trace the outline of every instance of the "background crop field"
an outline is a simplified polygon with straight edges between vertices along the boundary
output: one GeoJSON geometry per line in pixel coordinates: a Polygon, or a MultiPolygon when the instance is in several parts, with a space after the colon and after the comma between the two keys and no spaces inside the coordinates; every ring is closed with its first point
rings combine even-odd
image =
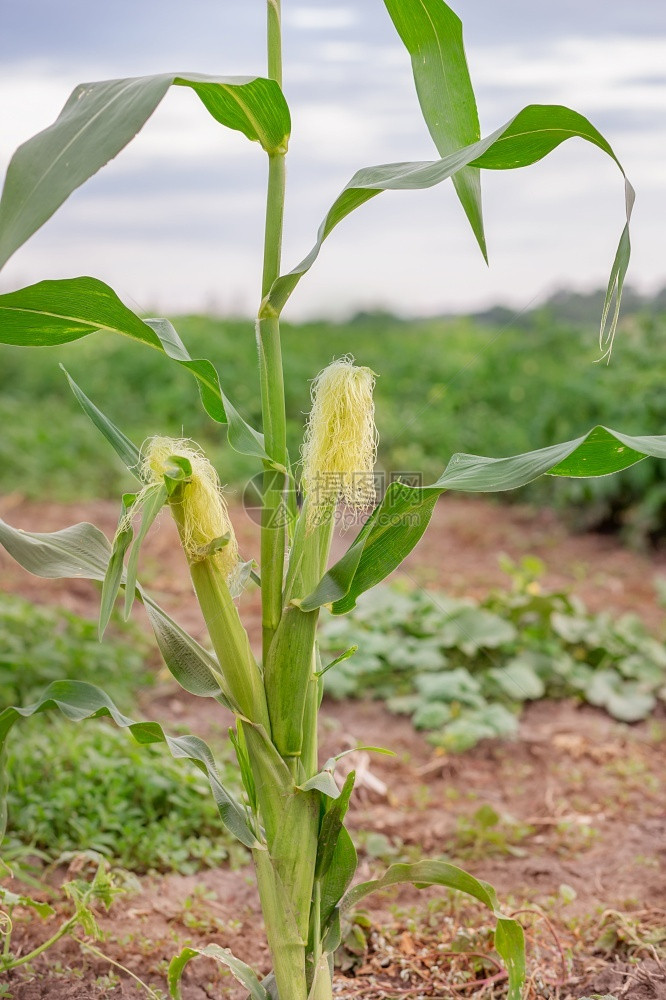
{"type": "MultiPolygon", "coordinates": [[[[321,322],[284,327],[286,394],[292,456],[296,454],[308,405],[309,380],[333,358],[349,353],[378,373],[377,400],[381,468],[421,473],[428,479],[437,477],[455,450],[502,456],[568,439],[600,422],[633,433],[663,433],[666,415],[662,373],[653,361],[666,332],[666,314],[660,297],[648,304],[631,295],[610,365],[598,364],[595,322],[600,310],[595,296],[560,295],[545,307],[518,318],[498,307],[478,317],[405,321],[383,314],[363,314],[344,324],[321,322]]],[[[156,432],[194,437],[212,453],[223,482],[240,491],[254,468],[224,445],[224,432],[203,415],[193,380],[166,358],[108,333],[59,349],[35,349],[28,357],[16,347],[0,349],[0,492],[62,500],[118,496],[128,484],[120,464],[78,408],[57,365],[63,362],[82,387],[137,443],[156,432]],[[27,404],[36,418],[25,420],[27,404]]],[[[666,476],[660,463],[645,462],[621,476],[586,483],[545,481],[522,492],[522,499],[533,497],[567,508],[587,526],[620,527],[637,542],[660,533],[666,501],[666,476]],[[575,507],[585,500],[585,515],[577,515],[575,507]]],[[[246,418],[258,425],[260,402],[254,391],[255,345],[252,322],[191,316],[178,318],[175,324],[193,355],[215,359],[225,390],[246,418]]]]}

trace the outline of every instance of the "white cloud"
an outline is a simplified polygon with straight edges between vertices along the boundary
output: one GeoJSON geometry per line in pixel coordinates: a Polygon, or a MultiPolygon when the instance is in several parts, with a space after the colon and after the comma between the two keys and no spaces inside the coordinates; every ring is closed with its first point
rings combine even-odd
{"type": "MultiPolygon", "coordinates": [[[[557,285],[604,284],[622,222],[622,181],[616,168],[600,151],[577,139],[529,170],[485,173],[484,194],[492,268],[484,268],[449,183],[430,192],[383,195],[346,219],[326,243],[319,262],[299,287],[288,313],[293,317],[347,312],[356,307],[380,303],[405,313],[474,308],[498,298],[523,305],[557,285]]],[[[215,299],[221,308],[256,307],[262,221],[264,157],[244,136],[218,127],[191,92],[178,88],[171,92],[135,142],[18,253],[3,273],[2,286],[90,271],[140,302],[142,308],[195,309],[215,299]]],[[[302,3],[285,15],[291,26],[314,35],[291,34],[295,58],[287,67],[286,81],[294,122],[289,173],[284,266],[291,267],[309,249],[323,214],[356,168],[372,163],[435,156],[418,108],[407,55],[393,42],[347,30],[358,21],[350,7],[302,3]]],[[[470,62],[484,124],[492,129],[529,102],[565,103],[585,113],[607,134],[638,191],[633,230],[634,260],[628,278],[643,287],[663,282],[663,207],[666,197],[666,40],[662,37],[566,38],[471,48],[470,62]]],[[[0,67],[0,169],[17,145],[54,119],[76,82],[115,75],[106,65],[73,65],[62,61],[0,67]]]]}
{"type": "Polygon", "coordinates": [[[494,92],[495,98],[501,97],[502,90],[520,90],[533,95],[535,101],[579,103],[583,100],[586,107],[607,108],[663,109],[666,90],[666,37],[608,37],[601,39],[583,39],[573,37],[528,47],[524,44],[477,47],[470,50],[472,77],[476,86],[494,92]]]}
{"type": "MultiPolygon", "coordinates": [[[[117,174],[128,175],[149,165],[171,166],[189,163],[194,167],[202,162],[227,161],[240,161],[249,154],[260,154],[257,144],[250,144],[246,137],[223,127],[210,116],[194,93],[187,88],[175,87],[169,91],[156,111],[137,137],[112,165],[117,174]]],[[[83,79],[101,79],[113,76],[97,67],[97,73],[88,75],[78,72],[74,75],[41,64],[30,64],[15,68],[0,68],[0,107],[2,111],[2,129],[0,133],[0,173],[4,170],[17,146],[53,122],[73,89],[83,79]]]]}
{"type": "Polygon", "coordinates": [[[375,55],[372,47],[356,41],[330,41],[318,45],[314,54],[316,61],[320,59],[325,62],[344,63],[361,63],[369,61],[375,55]]]}
{"type": "Polygon", "coordinates": [[[472,48],[473,73],[475,82],[488,84],[497,83],[526,86],[547,84],[550,88],[585,84],[604,85],[630,82],[635,77],[645,78],[654,77],[664,82],[666,37],[617,37],[594,39],[573,37],[557,39],[551,43],[530,46],[520,45],[472,48]]]}
{"type": "Polygon", "coordinates": [[[385,138],[390,123],[378,116],[372,117],[362,113],[358,106],[320,101],[304,104],[298,109],[297,128],[292,144],[293,149],[309,160],[330,163],[355,163],[355,168],[373,162],[385,144],[385,138]]]}
{"type": "Polygon", "coordinates": [[[346,29],[354,26],[358,21],[358,14],[350,7],[317,6],[307,7],[301,6],[285,10],[283,17],[286,25],[299,30],[310,31],[319,31],[337,29],[346,29]]]}
{"type": "Polygon", "coordinates": [[[2,111],[2,128],[0,132],[0,168],[6,165],[15,148],[32,135],[46,127],[56,118],[70,93],[79,80],[65,72],[52,70],[42,64],[26,63],[15,66],[5,66],[0,69],[0,107],[2,111]]]}

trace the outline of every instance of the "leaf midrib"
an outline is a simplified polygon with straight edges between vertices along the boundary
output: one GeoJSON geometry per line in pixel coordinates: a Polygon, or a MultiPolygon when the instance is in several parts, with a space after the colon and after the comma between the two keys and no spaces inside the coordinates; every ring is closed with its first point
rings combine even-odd
{"type": "MultiPolygon", "coordinates": [[[[440,59],[440,64],[442,68],[443,77],[448,99],[449,106],[452,105],[448,76],[444,68],[444,54],[434,22],[428,10],[424,0],[419,0],[426,17],[430,23],[437,47],[440,59]]],[[[434,139],[436,147],[438,142],[434,139]]]]}
{"type": "Polygon", "coordinates": [[[246,116],[248,120],[253,127],[261,145],[267,152],[270,152],[269,147],[273,149],[272,144],[269,143],[269,138],[265,131],[263,131],[254,115],[250,110],[247,104],[241,99],[240,95],[236,91],[240,88],[231,86],[227,84],[220,84],[220,87],[227,92],[232,99],[236,102],[246,116]]]}
{"type": "MultiPolygon", "coordinates": [[[[115,326],[91,321],[81,317],[72,316],[62,313],[51,312],[43,309],[13,306],[0,303],[0,311],[11,312],[40,316],[71,323],[85,327],[93,332],[105,330],[123,335],[158,350],[165,352],[161,344],[154,344],[148,339],[144,340],[139,335],[115,326]]],[[[150,327],[145,328],[153,333],[150,327]]]]}

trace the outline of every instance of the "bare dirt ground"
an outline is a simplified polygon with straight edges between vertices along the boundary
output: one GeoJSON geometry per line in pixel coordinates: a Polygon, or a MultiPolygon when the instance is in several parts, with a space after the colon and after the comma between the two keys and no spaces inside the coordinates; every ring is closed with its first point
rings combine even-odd
{"type": "MultiPolygon", "coordinates": [[[[600,712],[568,703],[536,703],[525,713],[515,742],[487,742],[462,756],[437,756],[405,719],[389,716],[378,703],[326,704],[321,718],[324,756],[358,742],[391,746],[397,757],[355,760],[372,778],[349,815],[361,849],[361,878],[395,860],[415,860],[421,853],[445,857],[495,885],[506,912],[521,911],[528,941],[529,997],[568,999],[596,993],[637,1000],[666,1000],[666,810],[664,803],[666,724],[663,718],[632,727],[616,723],[600,712]],[[499,819],[489,827],[477,818],[480,806],[490,806],[499,819]]],[[[634,610],[661,636],[663,614],[655,599],[654,579],[666,573],[666,557],[629,553],[607,536],[570,536],[553,514],[446,496],[427,537],[403,570],[416,583],[479,596],[503,581],[497,554],[540,556],[548,566],[544,587],[570,586],[593,609],[634,610]]],[[[436,891],[407,888],[368,900],[363,949],[349,938],[335,994],[348,998],[502,997],[506,985],[502,972],[488,953],[488,921],[480,909],[436,891]]],[[[249,868],[143,879],[140,894],[119,902],[101,922],[107,934],[102,951],[163,991],[166,962],[184,943],[218,942],[261,970],[269,965],[249,868]]],[[[70,940],[47,953],[28,976],[16,974],[6,985],[17,1000],[136,996],[135,983],[70,940]]],[[[148,544],[143,561],[144,581],[187,628],[201,635],[201,626],[171,525],[165,517],[148,544]]],[[[43,581],[27,575],[0,553],[0,587],[39,601],[57,603],[93,618],[97,614],[98,590],[84,581],[43,581]]],[[[0,499],[0,515],[19,527],[48,531],[81,520],[92,520],[111,536],[118,512],[114,504],[60,507],[0,499]]],[[[146,716],[184,725],[204,737],[226,725],[218,707],[166,687],[143,706],[146,716]]],[[[244,996],[208,959],[193,963],[184,980],[184,1000],[244,996]]],[[[50,936],[51,924],[19,919],[15,938],[25,946],[50,936]]],[[[239,510],[234,518],[244,552],[256,553],[256,526],[239,510]]],[[[251,594],[242,599],[242,612],[254,635],[259,623],[257,597],[251,594]]]]}

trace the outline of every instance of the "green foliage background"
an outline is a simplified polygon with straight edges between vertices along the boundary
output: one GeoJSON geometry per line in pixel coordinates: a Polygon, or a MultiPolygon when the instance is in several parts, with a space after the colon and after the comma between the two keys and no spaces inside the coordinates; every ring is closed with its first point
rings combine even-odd
{"type": "MultiPolygon", "coordinates": [[[[5,860],[38,858],[52,863],[67,852],[94,850],[138,874],[150,871],[191,873],[225,863],[243,864],[249,855],[223,828],[205,776],[192,766],[174,759],[162,748],[138,745],[129,734],[97,720],[75,726],[62,720],[45,725],[41,718],[25,727],[21,740],[11,743],[6,764],[10,780],[7,793],[8,829],[1,849],[5,860]]],[[[222,758],[223,779],[235,783],[236,769],[222,758]]]]}
{"type": "MultiPolygon", "coordinates": [[[[316,322],[283,326],[288,430],[292,456],[297,455],[309,399],[309,380],[334,357],[350,353],[377,372],[377,417],[381,437],[379,460],[384,469],[422,472],[427,480],[437,476],[455,450],[499,456],[535,449],[579,435],[596,422],[621,428],[625,433],[663,433],[666,417],[663,377],[653,361],[666,333],[666,315],[659,300],[649,308],[637,301],[618,335],[610,365],[596,363],[598,351],[591,315],[596,301],[570,295],[518,319],[498,308],[480,317],[405,321],[381,313],[361,315],[347,323],[316,322]]],[[[129,485],[125,472],[78,407],[56,365],[62,360],[82,387],[137,443],[156,433],[192,436],[207,448],[218,465],[222,481],[237,489],[256,471],[251,461],[231,451],[223,441],[224,432],[204,416],[193,381],[164,357],[109,334],[99,334],[89,340],[57,349],[34,349],[27,358],[19,348],[0,347],[0,492],[18,491],[31,497],[61,500],[116,496],[129,485]],[[27,406],[35,419],[24,420],[27,406]]],[[[543,481],[509,496],[567,507],[579,525],[621,528],[636,542],[661,533],[666,502],[666,476],[661,463],[646,461],[621,475],[594,481],[543,481]]],[[[192,316],[179,318],[175,324],[193,356],[215,357],[225,389],[246,418],[258,425],[260,403],[254,388],[255,340],[252,322],[192,316]]]]}
{"type": "MultiPolygon", "coordinates": [[[[186,874],[226,862],[242,863],[248,854],[223,827],[206,778],[190,764],[172,758],[162,746],[140,746],[127,734],[99,720],[77,725],[43,716],[25,723],[20,739],[9,740],[7,756],[7,828],[1,855],[8,861],[28,858],[54,862],[65,852],[95,850],[133,871],[178,871],[186,874]]],[[[113,626],[101,645],[96,624],[60,608],[35,605],[16,596],[0,594],[0,710],[11,704],[27,705],[36,700],[51,681],[66,677],[103,686],[124,711],[143,714],[135,705],[136,694],[154,684],[155,670],[147,660],[154,647],[139,627],[124,622],[121,637],[113,626]]],[[[229,764],[229,743],[221,741],[220,763],[226,782],[236,785],[236,769],[229,764]]]]}
{"type": "Polygon", "coordinates": [[[89,682],[103,687],[125,711],[133,705],[133,692],[153,684],[155,674],[146,661],[153,647],[142,630],[131,622],[122,624],[123,638],[118,638],[117,631],[112,630],[103,643],[99,643],[97,622],[84,619],[61,608],[37,605],[11,594],[0,594],[0,710],[11,704],[25,705],[36,700],[50,682],[66,678],[89,682]]]}

